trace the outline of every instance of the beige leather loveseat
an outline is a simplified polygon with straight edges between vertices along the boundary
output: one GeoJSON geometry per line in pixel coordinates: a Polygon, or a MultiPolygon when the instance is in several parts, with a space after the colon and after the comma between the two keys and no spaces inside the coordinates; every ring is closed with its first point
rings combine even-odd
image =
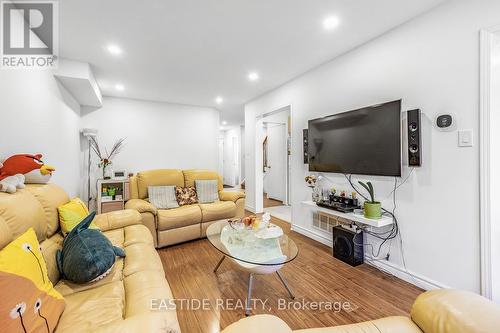
{"type": "Polygon", "coordinates": [[[500,306],[474,293],[457,290],[442,289],[427,292],[420,295],[413,304],[410,317],[394,316],[355,324],[332,327],[292,330],[286,323],[277,317],[270,315],[258,315],[240,320],[226,328],[222,333],[260,333],[264,332],[283,333],[407,333],[493,333],[500,332],[500,306]]]}
{"type": "Polygon", "coordinates": [[[27,185],[26,189],[20,190],[14,194],[0,193],[0,250],[32,226],[35,231],[48,269],[48,275],[56,290],[63,294],[66,305],[55,332],[121,332],[180,332],[175,310],[153,312],[150,307],[154,299],[168,300],[173,298],[159,257],[154,247],[152,238],[148,229],[141,224],[141,216],[137,211],[127,210],[97,215],[94,222],[111,241],[115,245],[123,248],[126,254],[126,258],[118,258],[110,274],[97,282],[85,284],[76,284],[60,278],[56,263],[56,251],[61,248],[63,237],[59,230],[57,207],[70,201],[67,195],[58,185],[27,185]]]}
{"type": "Polygon", "coordinates": [[[160,169],[140,172],[135,176],[130,178],[130,199],[124,206],[128,209],[134,209],[141,213],[143,222],[150,230],[157,248],[205,237],[208,226],[217,221],[244,216],[245,196],[244,192],[229,192],[223,191],[222,179],[216,172],[205,170],[192,170],[160,169]],[[148,186],[160,186],[171,185],[183,187],[195,186],[195,180],[218,180],[219,201],[213,203],[188,205],[166,210],[156,208],[148,201],[148,186]]]}

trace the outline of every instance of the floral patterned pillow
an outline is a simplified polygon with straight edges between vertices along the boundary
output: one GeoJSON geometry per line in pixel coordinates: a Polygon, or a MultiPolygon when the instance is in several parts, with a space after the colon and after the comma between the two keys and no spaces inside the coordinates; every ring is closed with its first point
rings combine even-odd
{"type": "Polygon", "coordinates": [[[198,203],[198,200],[196,191],[195,187],[192,186],[188,187],[178,187],[177,185],[176,190],[176,196],[179,206],[188,205],[198,203]]]}

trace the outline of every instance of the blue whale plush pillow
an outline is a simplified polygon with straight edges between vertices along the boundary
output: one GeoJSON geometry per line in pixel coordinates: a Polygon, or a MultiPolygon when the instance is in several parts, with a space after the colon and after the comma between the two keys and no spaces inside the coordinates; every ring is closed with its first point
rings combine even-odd
{"type": "Polygon", "coordinates": [[[94,229],[88,229],[96,214],[94,211],[81,222],[64,238],[62,250],[57,250],[56,257],[57,265],[62,278],[78,283],[84,283],[97,281],[107,275],[111,270],[116,260],[116,256],[125,257],[125,252],[120,248],[113,246],[109,240],[104,236],[100,230],[94,229]]]}

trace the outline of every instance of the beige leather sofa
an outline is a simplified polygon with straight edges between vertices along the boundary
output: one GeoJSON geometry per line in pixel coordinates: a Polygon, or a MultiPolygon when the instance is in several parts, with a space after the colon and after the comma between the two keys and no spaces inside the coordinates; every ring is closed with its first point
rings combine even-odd
{"type": "Polygon", "coordinates": [[[389,317],[356,324],[333,327],[309,329],[304,329],[292,331],[288,325],[277,317],[269,315],[258,315],[240,320],[226,328],[222,333],[260,333],[264,332],[283,333],[289,333],[293,332],[300,333],[491,333],[500,332],[500,306],[476,294],[464,291],[443,289],[426,292],[420,295],[414,303],[411,312],[411,318],[399,316],[389,317]]]}
{"type": "Polygon", "coordinates": [[[151,232],[156,247],[158,248],[200,238],[206,236],[206,230],[209,225],[217,221],[244,216],[245,196],[244,192],[229,192],[223,191],[222,179],[216,172],[205,170],[192,170],[160,169],[140,172],[135,176],[130,178],[130,199],[124,206],[128,209],[134,209],[141,213],[143,224],[147,226],[151,232]],[[195,180],[218,180],[219,197],[220,201],[212,203],[188,205],[166,210],[157,209],[148,201],[148,186],[172,185],[182,187],[195,186],[195,180]]]}
{"type": "Polygon", "coordinates": [[[119,211],[96,216],[95,223],[111,241],[115,245],[123,248],[126,254],[126,258],[118,258],[110,274],[98,282],[79,285],[60,278],[56,263],[56,250],[61,248],[63,237],[59,230],[57,207],[70,201],[67,195],[58,185],[30,185],[14,194],[0,193],[0,249],[4,247],[18,236],[31,227],[35,230],[47,265],[48,275],[55,287],[65,298],[66,306],[55,332],[124,332],[180,332],[175,310],[163,311],[151,311],[152,299],[172,299],[173,297],[165,276],[161,261],[154,247],[153,240],[148,229],[141,224],[141,216],[137,211],[131,210],[119,211]]]}

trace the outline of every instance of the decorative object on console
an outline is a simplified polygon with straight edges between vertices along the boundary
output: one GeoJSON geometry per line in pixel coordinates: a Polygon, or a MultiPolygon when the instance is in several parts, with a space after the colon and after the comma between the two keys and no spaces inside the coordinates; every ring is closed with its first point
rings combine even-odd
{"type": "Polygon", "coordinates": [[[312,189],[312,201],[315,202],[319,202],[321,199],[321,190],[317,185],[318,180],[322,177],[317,177],[314,175],[309,175],[305,177],[306,185],[312,189]]]}
{"type": "Polygon", "coordinates": [[[180,206],[189,205],[198,203],[198,200],[196,190],[194,186],[182,187],[176,186],[176,195],[177,201],[180,206]]]}
{"type": "Polygon", "coordinates": [[[99,159],[98,167],[103,169],[103,179],[108,180],[106,179],[111,179],[111,175],[109,173],[109,168],[107,173],[107,169],[112,163],[112,159],[118,155],[123,147],[125,142],[125,138],[118,139],[112,147],[109,153],[105,148],[104,152],[101,150],[98,141],[95,137],[90,137],[90,142],[92,149],[98,157],[99,159]]]}
{"type": "MultiPolygon", "coordinates": [[[[351,197],[347,197],[346,193],[347,192],[343,190],[339,196],[335,195],[335,192],[331,192],[328,198],[315,203],[319,206],[335,210],[346,213],[352,212],[359,207],[358,205],[358,201],[356,197],[355,193],[351,194],[351,197]]],[[[335,191],[335,189],[332,190],[335,191]]]]}
{"type": "Polygon", "coordinates": [[[370,196],[370,200],[366,200],[364,204],[364,216],[367,218],[376,219],[380,219],[382,215],[381,212],[381,203],[376,201],[375,200],[374,188],[371,182],[367,182],[366,184],[360,181],[357,182],[366,189],[370,196]]]}
{"type": "Polygon", "coordinates": [[[26,184],[44,184],[49,182],[53,172],[56,171],[54,167],[47,165],[41,160],[42,156],[41,154],[37,154],[33,155],[29,154],[18,154],[10,157],[0,164],[0,180],[1,180],[10,176],[14,176],[20,174],[24,175],[26,184]]]}
{"type": "Polygon", "coordinates": [[[125,252],[120,248],[113,246],[109,239],[104,236],[100,230],[88,229],[95,216],[94,211],[81,222],[64,238],[62,250],[58,250],[56,254],[57,265],[62,277],[77,283],[84,283],[97,281],[109,274],[116,260],[116,256],[125,257],[125,252]]]}
{"type": "Polygon", "coordinates": [[[30,228],[6,246],[0,252],[0,290],[2,290],[2,296],[0,300],[0,321],[2,325],[2,332],[53,332],[65,307],[65,302],[60,293],[55,290],[48,276],[46,263],[40,250],[40,246],[33,228],[30,228]]]}

